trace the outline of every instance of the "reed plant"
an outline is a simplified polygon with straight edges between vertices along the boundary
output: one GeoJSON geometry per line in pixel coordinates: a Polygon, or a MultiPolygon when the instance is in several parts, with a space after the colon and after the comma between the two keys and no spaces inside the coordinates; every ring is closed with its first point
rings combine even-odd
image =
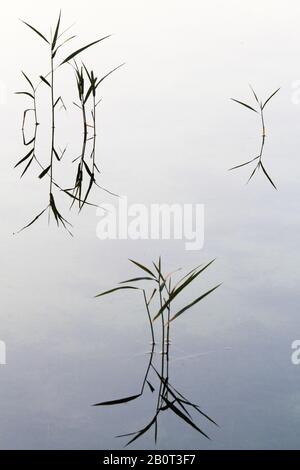
{"type": "Polygon", "coordinates": [[[205,265],[198,266],[177,280],[180,269],[165,275],[160,257],[158,261],[150,268],[130,259],[141,271],[142,275],[123,281],[116,287],[95,296],[100,297],[119,291],[128,290],[139,292],[142,296],[143,304],[150,330],[152,347],[149,360],[144,377],[142,381],[140,391],[136,394],[121,398],[97,403],[93,406],[106,406],[117,405],[130,402],[139,398],[143,395],[147,385],[152,393],[156,393],[156,397],[154,413],[149,422],[140,430],[118,436],[130,438],[126,445],[130,444],[154,427],[155,442],[157,443],[159,418],[160,414],[167,411],[171,412],[205,437],[210,438],[195,421],[191,412],[195,412],[205,420],[216,425],[215,421],[202,411],[199,405],[192,402],[174,386],[170,381],[170,364],[171,324],[218,288],[221,284],[215,286],[200,295],[195,299],[180,308],[174,309],[174,300],[178,301],[185,290],[212,264],[214,260],[205,265]],[[157,332],[156,323],[158,326],[161,349],[160,358],[157,362],[154,357],[157,342],[156,338],[157,332]],[[145,282],[148,288],[140,288],[137,284],[145,282]]]}

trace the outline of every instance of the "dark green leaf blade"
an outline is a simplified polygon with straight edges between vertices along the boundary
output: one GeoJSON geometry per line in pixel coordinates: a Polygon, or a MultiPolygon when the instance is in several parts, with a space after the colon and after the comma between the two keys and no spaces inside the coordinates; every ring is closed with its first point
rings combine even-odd
{"type": "Polygon", "coordinates": [[[46,78],[41,75],[40,74],[40,79],[51,88],[51,86],[49,82],[48,82],[46,78]]]}
{"type": "Polygon", "coordinates": [[[124,63],[121,64],[113,69],[105,75],[100,79],[99,80],[96,85],[96,89],[100,84],[103,80],[104,80],[115,71],[119,69],[120,68],[126,64],[124,63]]]}
{"type": "Polygon", "coordinates": [[[55,48],[58,36],[59,29],[60,25],[61,17],[61,11],[60,11],[58,20],[55,32],[52,43],[52,51],[55,48]]]}
{"type": "Polygon", "coordinates": [[[147,380],[146,381],[152,393],[156,390],[155,389],[151,383],[147,380]]]}
{"type": "Polygon", "coordinates": [[[45,41],[49,44],[50,44],[50,43],[42,33],[41,33],[35,28],[26,22],[22,20],[21,21],[31,29],[37,34],[45,41]]]}
{"type": "Polygon", "coordinates": [[[25,157],[24,157],[18,162],[17,163],[14,167],[15,169],[18,166],[30,157],[34,150],[35,149],[31,149],[25,157]]]}
{"type": "Polygon", "coordinates": [[[131,259],[128,260],[149,274],[154,278],[155,278],[154,274],[147,267],[139,263],[138,262],[131,259]]]}
{"type": "Polygon", "coordinates": [[[135,433],[131,433],[123,435],[117,436],[118,437],[123,437],[127,435],[131,435],[135,434],[135,435],[126,445],[126,447],[136,440],[144,434],[151,428],[154,423],[156,423],[157,418],[157,414],[155,414],[154,418],[141,430],[135,433]]]}
{"type": "Polygon", "coordinates": [[[163,396],[162,398],[166,403],[169,408],[179,417],[182,419],[188,424],[200,433],[205,437],[210,440],[209,436],[204,432],[188,417],[183,413],[171,402],[165,397],[163,396]]]}
{"type": "Polygon", "coordinates": [[[240,168],[241,167],[245,166],[251,163],[257,159],[261,157],[259,156],[258,156],[254,158],[249,161],[246,162],[235,166],[230,168],[229,171],[240,168]]]}
{"type": "Polygon", "coordinates": [[[18,233],[22,232],[24,230],[29,227],[37,220],[42,216],[44,212],[48,209],[49,205],[44,209],[30,222],[17,232],[18,233]]]}
{"type": "Polygon", "coordinates": [[[92,406],[107,406],[116,405],[129,402],[134,400],[141,396],[141,394],[136,394],[138,395],[135,395],[119,399],[108,401],[97,403],[92,406]]]}
{"type": "Polygon", "coordinates": [[[279,87],[275,92],[272,93],[268,99],[267,99],[262,107],[262,109],[264,109],[266,105],[271,99],[280,89],[279,87]]]}
{"type": "Polygon", "coordinates": [[[42,171],[39,176],[39,179],[42,179],[48,172],[51,167],[51,165],[50,165],[42,171]]]}
{"type": "Polygon", "coordinates": [[[145,280],[149,280],[153,281],[154,279],[151,277],[136,277],[138,278],[134,278],[124,281],[122,281],[118,284],[125,284],[125,283],[141,281],[145,280]]]}
{"type": "Polygon", "coordinates": [[[119,287],[111,289],[102,293],[96,295],[95,298],[98,297],[106,295],[119,290],[126,289],[130,289],[139,290],[139,288],[132,286],[121,286],[123,287],[119,287]]]}
{"type": "Polygon", "coordinates": [[[256,93],[255,92],[252,86],[249,84],[249,86],[252,92],[257,103],[259,104],[259,100],[256,93]]]}
{"type": "Polygon", "coordinates": [[[23,75],[30,85],[33,91],[34,91],[34,87],[31,81],[27,75],[22,71],[22,73],[23,75]]]}
{"type": "Polygon", "coordinates": [[[205,270],[216,260],[214,259],[208,263],[203,267],[197,271],[195,272],[193,271],[191,275],[181,284],[177,287],[173,289],[169,298],[168,299],[162,306],[154,317],[152,321],[155,321],[161,314],[170,304],[177,295],[184,289],[205,270]]]}
{"type": "Polygon", "coordinates": [[[15,92],[15,94],[21,95],[25,95],[29,96],[33,99],[34,99],[34,95],[28,92],[24,91],[25,92],[21,91],[23,92],[15,92]]]}
{"type": "Polygon", "coordinates": [[[259,167],[260,163],[258,161],[258,163],[253,170],[250,176],[247,181],[247,185],[249,183],[252,178],[259,167]]]}
{"type": "Polygon", "coordinates": [[[189,309],[200,301],[211,293],[219,287],[220,287],[221,284],[218,284],[218,285],[211,289],[206,292],[189,304],[177,312],[170,320],[170,323],[187,310],[189,309]]]}
{"type": "Polygon", "coordinates": [[[262,163],[261,161],[260,164],[260,165],[265,175],[273,187],[277,190],[277,188],[269,175],[266,170],[263,164],[262,163]]]}

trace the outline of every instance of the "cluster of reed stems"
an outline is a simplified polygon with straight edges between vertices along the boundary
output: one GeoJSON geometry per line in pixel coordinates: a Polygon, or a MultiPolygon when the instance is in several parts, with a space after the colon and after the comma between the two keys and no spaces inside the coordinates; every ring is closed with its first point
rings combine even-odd
{"type": "Polygon", "coordinates": [[[96,162],[96,130],[97,126],[96,109],[101,100],[97,96],[98,87],[104,79],[124,64],[120,65],[99,78],[83,64],[79,67],[76,61],[83,51],[110,37],[110,35],[105,36],[77,49],[63,58],[58,59],[59,54],[64,46],[76,37],[74,35],[66,37],[66,33],[70,28],[62,30],[61,25],[61,12],[49,38],[27,22],[23,21],[25,25],[38,35],[41,40],[46,43],[49,51],[49,72],[39,76],[38,84],[34,86],[32,80],[23,71],[22,73],[30,90],[16,92],[31,98],[32,106],[24,111],[22,124],[23,144],[31,149],[16,163],[15,167],[24,166],[21,177],[27,172],[33,162],[36,162],[41,171],[38,176],[40,180],[47,176],[49,180],[48,189],[48,201],[46,206],[28,223],[20,231],[30,226],[35,222],[48,210],[50,215],[52,214],[58,226],[63,226],[71,235],[70,228],[71,224],[62,215],[56,204],[57,193],[63,194],[72,199],[71,208],[76,201],[80,212],[85,205],[97,206],[87,200],[94,185],[112,194],[116,195],[98,184],[95,177],[95,172],[100,172],[96,162]],[[55,78],[57,70],[67,64],[72,65],[75,74],[79,100],[79,104],[73,103],[81,109],[83,125],[83,139],[82,146],[73,186],[69,188],[62,184],[58,184],[55,177],[56,164],[61,163],[67,148],[61,150],[57,143],[56,134],[56,115],[58,106],[61,104],[61,108],[66,109],[62,96],[56,90],[56,83],[55,78]],[[49,160],[45,163],[37,156],[36,147],[39,122],[38,117],[37,94],[41,84],[49,89],[49,109],[51,116],[49,160]],[[35,128],[33,137],[27,141],[25,134],[25,126],[27,117],[30,112],[34,114],[34,124],[35,128]],[[87,159],[87,143],[92,140],[92,149],[90,153],[90,163],[87,159]],[[84,190],[84,175],[88,175],[88,182],[84,190]],[[93,130],[90,137],[89,129],[93,130]],[[91,124],[87,121],[91,118],[91,124]]]}
{"type": "Polygon", "coordinates": [[[203,436],[209,439],[208,435],[196,424],[191,413],[195,412],[207,421],[216,425],[215,421],[202,411],[199,405],[192,402],[188,399],[171,384],[169,379],[170,373],[169,363],[170,359],[171,325],[175,320],[218,288],[220,284],[215,286],[202,294],[191,302],[177,310],[173,313],[173,304],[191,283],[212,264],[214,260],[205,265],[198,266],[175,282],[174,279],[179,270],[166,274],[162,270],[161,257],[158,262],[153,264],[153,269],[131,260],[143,273],[142,276],[122,281],[119,286],[99,294],[95,297],[100,297],[121,290],[134,290],[141,293],[151,335],[152,347],[149,360],[139,393],[122,398],[97,403],[93,406],[104,406],[117,405],[135,400],[144,395],[146,384],[152,393],[157,392],[154,414],[149,422],[141,429],[137,431],[120,435],[117,437],[131,437],[126,445],[130,444],[154,427],[155,442],[157,441],[158,433],[159,416],[162,412],[170,411],[203,436]],[[161,357],[157,365],[154,357],[156,341],[155,325],[158,321],[160,325],[160,333],[161,357]],[[137,287],[141,281],[153,286],[148,289],[137,287]],[[154,386],[154,380],[158,382],[158,386],[154,386]]]}

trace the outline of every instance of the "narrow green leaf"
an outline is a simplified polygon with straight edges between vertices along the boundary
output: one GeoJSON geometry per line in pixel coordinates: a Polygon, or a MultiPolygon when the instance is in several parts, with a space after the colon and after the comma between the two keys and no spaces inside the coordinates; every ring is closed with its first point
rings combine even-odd
{"type": "Polygon", "coordinates": [[[57,160],[60,161],[60,158],[55,148],[53,148],[53,152],[57,160]]]}
{"type": "Polygon", "coordinates": [[[34,151],[34,149],[32,148],[25,157],[24,157],[13,167],[16,168],[18,166],[30,157],[34,151]]]}
{"type": "Polygon", "coordinates": [[[262,109],[264,109],[266,105],[271,99],[280,89],[279,87],[275,92],[273,92],[270,96],[265,102],[262,107],[262,109]]]}
{"type": "Polygon", "coordinates": [[[108,35],[104,37],[89,44],[79,49],[68,56],[60,65],[62,65],[67,62],[74,58],[76,56],[80,53],[82,52],[93,45],[94,45],[107,38],[111,36],[112,35],[108,35]]]}
{"type": "Polygon", "coordinates": [[[26,22],[22,20],[21,21],[31,29],[37,34],[45,41],[49,44],[50,44],[50,43],[42,33],[41,33],[35,28],[26,22]]]}
{"type": "Polygon", "coordinates": [[[156,390],[155,389],[151,383],[147,380],[146,381],[152,393],[156,390]]]}
{"type": "Polygon", "coordinates": [[[259,161],[258,163],[253,170],[250,176],[247,181],[247,185],[249,183],[252,178],[259,167],[259,161]]]}
{"type": "Polygon", "coordinates": [[[261,161],[260,164],[260,165],[264,173],[269,181],[273,187],[277,190],[277,188],[269,175],[266,170],[261,161]]]}
{"type": "Polygon", "coordinates": [[[93,177],[93,175],[86,162],[83,160],[84,166],[88,174],[92,179],[93,177]]]}
{"type": "Polygon", "coordinates": [[[121,286],[123,287],[119,287],[111,289],[102,293],[96,295],[95,298],[98,297],[109,294],[116,291],[124,289],[132,289],[139,290],[139,288],[132,286],[121,286]]]}
{"type": "Polygon", "coordinates": [[[170,323],[187,310],[189,309],[200,301],[208,295],[218,288],[221,284],[219,284],[205,293],[203,294],[192,302],[177,312],[170,320],[170,323]]]}
{"type": "Polygon", "coordinates": [[[149,274],[154,278],[155,278],[154,274],[149,269],[143,265],[131,259],[128,260],[149,274]]]}
{"type": "Polygon", "coordinates": [[[138,395],[135,395],[119,399],[115,400],[107,401],[98,403],[93,405],[94,406],[107,406],[116,405],[129,402],[134,400],[141,396],[141,394],[136,394],[138,395]]]}
{"type": "Polygon", "coordinates": [[[170,304],[177,295],[185,288],[205,270],[216,260],[214,259],[197,271],[192,273],[183,283],[178,286],[178,287],[174,288],[166,302],[165,302],[154,317],[152,321],[154,322],[170,304]]]}
{"type": "Polygon", "coordinates": [[[115,71],[125,65],[125,63],[123,63],[113,69],[105,75],[100,79],[99,80],[96,85],[96,89],[100,84],[103,80],[104,80],[115,71]]]}
{"type": "Polygon", "coordinates": [[[61,11],[60,11],[58,20],[55,32],[52,43],[52,51],[55,48],[58,36],[59,29],[60,25],[61,17],[61,11]]]}
{"type": "Polygon", "coordinates": [[[259,100],[256,93],[255,92],[252,86],[250,84],[249,86],[252,92],[257,103],[259,104],[259,100]]]}
{"type": "Polygon", "coordinates": [[[22,71],[22,73],[23,75],[30,85],[33,91],[34,91],[34,87],[31,81],[26,74],[22,71]]]}
{"type": "Polygon", "coordinates": [[[162,398],[170,409],[179,417],[196,430],[200,433],[205,437],[210,440],[209,436],[200,429],[190,418],[183,413],[171,402],[165,397],[163,396],[162,398]]]}
{"type": "Polygon", "coordinates": [[[135,433],[130,433],[117,436],[118,437],[123,437],[135,434],[135,438],[134,436],[126,445],[126,447],[136,440],[144,434],[152,427],[155,422],[156,424],[157,417],[157,413],[156,413],[153,419],[141,430],[135,433]]]}
{"type": "Polygon", "coordinates": [[[153,281],[154,279],[151,277],[136,277],[138,278],[134,278],[124,281],[122,281],[118,284],[125,284],[125,283],[141,281],[145,280],[149,280],[153,281]]]}
{"type": "Polygon", "coordinates": [[[70,37],[65,40],[59,45],[57,47],[53,52],[52,54],[52,58],[55,58],[56,55],[58,50],[64,45],[68,42],[75,38],[76,36],[74,35],[70,37]]]}
{"type": "Polygon", "coordinates": [[[219,425],[211,418],[205,413],[201,410],[199,406],[193,403],[192,403],[185,399],[184,400],[180,399],[179,400],[180,402],[186,404],[186,405],[191,407],[196,410],[200,414],[216,426],[219,427],[219,425]]]}
{"type": "Polygon", "coordinates": [[[50,165],[42,171],[39,176],[39,179],[42,179],[48,172],[51,167],[51,165],[50,165]]]}
{"type": "Polygon", "coordinates": [[[41,75],[40,74],[40,79],[51,88],[51,87],[50,83],[46,80],[46,78],[41,75]]]}
{"type": "Polygon", "coordinates": [[[30,166],[32,162],[34,157],[31,157],[31,158],[24,169],[20,177],[21,179],[23,176],[26,172],[30,166]]]}
{"type": "Polygon", "coordinates": [[[33,94],[30,93],[25,91],[23,91],[25,92],[21,91],[23,92],[15,92],[15,94],[24,95],[30,96],[33,100],[34,98],[33,94]]]}
{"type": "Polygon", "coordinates": [[[229,169],[229,171],[245,166],[251,163],[257,159],[261,157],[259,156],[258,156],[254,158],[249,161],[246,162],[233,167],[229,169]]]}
{"type": "Polygon", "coordinates": [[[30,222],[17,232],[18,233],[22,232],[24,230],[29,227],[42,216],[44,212],[48,209],[49,205],[44,209],[30,222]]]}
{"type": "Polygon", "coordinates": [[[89,88],[84,99],[84,103],[85,105],[87,101],[94,88],[93,83],[89,88]]]}

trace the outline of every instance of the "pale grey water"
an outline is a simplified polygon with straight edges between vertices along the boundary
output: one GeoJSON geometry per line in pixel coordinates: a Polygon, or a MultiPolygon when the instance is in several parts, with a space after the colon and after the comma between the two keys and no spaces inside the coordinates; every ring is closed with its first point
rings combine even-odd
{"type": "MultiPolygon", "coordinates": [[[[158,448],[257,449],[299,448],[300,431],[300,368],[291,364],[291,343],[300,336],[299,301],[299,191],[300,105],[292,104],[293,83],[300,78],[299,51],[299,1],[163,1],[86,1],[84,6],[64,0],[41,6],[39,2],[11,1],[1,13],[1,81],[7,88],[7,97],[1,108],[2,137],[0,169],[1,215],[1,314],[0,337],[7,345],[7,366],[0,366],[1,449],[111,449],[121,447],[114,435],[141,428],[152,414],[150,393],[140,401],[110,409],[96,409],[89,406],[98,401],[137,393],[146,363],[149,343],[146,320],[134,296],[123,294],[95,301],[94,294],[137,272],[126,260],[131,257],[147,264],[162,254],[167,270],[182,266],[191,267],[217,256],[217,261],[190,292],[188,300],[221,280],[225,284],[215,293],[180,319],[174,328],[173,382],[220,424],[220,430],[205,426],[212,439],[209,443],[173,417],[161,421],[158,448]],[[127,65],[104,84],[100,122],[99,154],[104,176],[102,182],[111,189],[128,196],[130,202],[152,203],[195,202],[206,204],[205,245],[201,252],[186,252],[181,241],[99,241],[96,237],[97,218],[93,209],[73,220],[75,227],[73,240],[44,220],[16,237],[11,234],[43,207],[48,189],[30,174],[20,182],[12,166],[24,152],[20,134],[21,111],[26,101],[11,94],[22,87],[20,68],[32,75],[48,70],[45,47],[17,19],[22,17],[46,32],[50,21],[54,22],[61,6],[67,25],[76,22],[77,46],[111,32],[115,36],[85,54],[86,60],[104,73],[124,60],[127,65]],[[266,112],[268,134],[265,153],[266,165],[280,189],[277,193],[260,174],[246,187],[248,169],[229,174],[227,168],[250,157],[259,148],[259,128],[255,116],[228,100],[231,96],[251,101],[248,82],[264,97],[279,86],[283,87],[266,112]]],[[[71,114],[61,118],[70,145],[69,162],[79,134],[71,114]]],[[[135,443],[134,448],[153,448],[153,436],[147,435],[135,443]]],[[[39,152],[47,151],[47,132],[44,138],[39,152]]],[[[112,203],[110,196],[99,193],[98,199],[112,203]]],[[[65,88],[66,101],[72,102],[72,94],[65,88]]],[[[62,75],[57,84],[65,89],[62,75]]]]}

